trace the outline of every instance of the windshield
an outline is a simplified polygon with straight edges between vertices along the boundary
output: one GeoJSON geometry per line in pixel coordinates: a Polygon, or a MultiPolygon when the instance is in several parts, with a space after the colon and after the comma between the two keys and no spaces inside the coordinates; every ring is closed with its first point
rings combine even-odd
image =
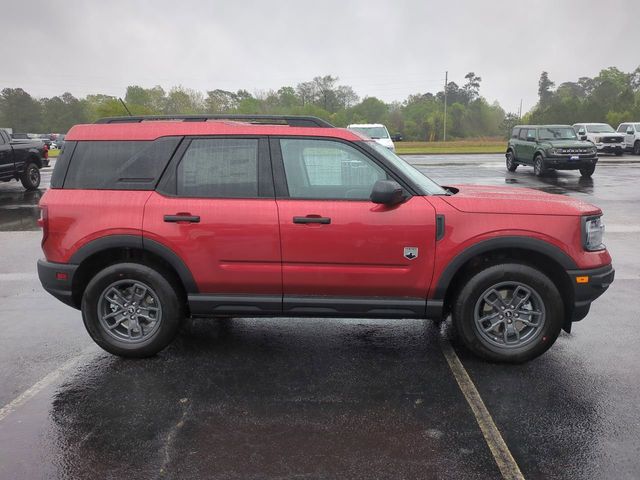
{"type": "Polygon", "coordinates": [[[373,139],[384,139],[389,138],[388,132],[385,127],[352,127],[349,129],[365,135],[373,139]]]}
{"type": "Polygon", "coordinates": [[[446,190],[399,157],[389,149],[375,142],[367,142],[368,145],[379,153],[384,157],[406,176],[411,179],[414,183],[420,187],[422,195],[446,195],[450,194],[446,190]]]}
{"type": "Polygon", "coordinates": [[[577,138],[575,131],[570,127],[540,127],[539,130],[539,140],[576,140],[577,138]]]}
{"type": "Polygon", "coordinates": [[[615,131],[610,125],[606,124],[599,124],[595,125],[587,125],[587,132],[592,133],[614,133],[615,131]]]}

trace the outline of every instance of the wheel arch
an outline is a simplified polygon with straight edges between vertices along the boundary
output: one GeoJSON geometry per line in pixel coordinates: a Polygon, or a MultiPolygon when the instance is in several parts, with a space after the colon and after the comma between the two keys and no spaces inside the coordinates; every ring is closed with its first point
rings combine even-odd
{"type": "Polygon", "coordinates": [[[569,331],[574,307],[574,291],[567,270],[573,270],[578,268],[570,256],[557,247],[545,241],[527,237],[514,237],[510,236],[491,239],[480,242],[468,248],[456,256],[447,266],[441,275],[435,287],[432,299],[442,301],[444,306],[444,315],[448,314],[456,295],[463,286],[466,279],[488,266],[500,263],[515,262],[526,264],[542,271],[551,279],[559,290],[564,301],[565,319],[564,329],[569,331]]]}
{"type": "Polygon", "coordinates": [[[190,293],[198,293],[197,285],[189,269],[175,252],[158,242],[133,235],[110,235],[92,241],[84,245],[74,253],[70,259],[69,263],[79,265],[73,277],[72,288],[72,298],[74,305],[79,306],[85,289],[91,278],[100,270],[115,263],[131,261],[153,266],[172,279],[181,290],[185,298],[190,293]]]}

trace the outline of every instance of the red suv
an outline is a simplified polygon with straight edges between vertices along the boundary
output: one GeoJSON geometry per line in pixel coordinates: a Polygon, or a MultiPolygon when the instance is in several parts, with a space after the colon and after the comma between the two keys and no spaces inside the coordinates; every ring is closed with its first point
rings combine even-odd
{"type": "Polygon", "coordinates": [[[277,316],[412,318],[442,319],[451,314],[456,329],[466,346],[481,357],[497,361],[522,362],[540,355],[552,345],[562,329],[569,331],[573,322],[586,317],[592,301],[605,291],[614,278],[610,255],[604,247],[601,209],[576,200],[526,189],[467,186],[440,186],[374,141],[312,117],[209,116],[108,118],[91,125],[76,125],[67,135],[65,148],[55,165],[50,188],[41,200],[44,255],[37,268],[44,288],[63,302],[81,310],[87,331],[102,348],[119,356],[142,357],[155,354],[172,342],[184,317],[277,316]]]}

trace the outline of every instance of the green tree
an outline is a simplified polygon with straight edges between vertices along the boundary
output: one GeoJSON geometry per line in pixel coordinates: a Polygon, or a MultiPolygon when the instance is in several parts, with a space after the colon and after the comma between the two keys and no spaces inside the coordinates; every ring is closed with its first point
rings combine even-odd
{"type": "Polygon", "coordinates": [[[13,128],[14,132],[34,133],[39,131],[42,123],[41,118],[42,109],[41,104],[21,88],[4,88],[0,94],[0,126],[13,128]]]}

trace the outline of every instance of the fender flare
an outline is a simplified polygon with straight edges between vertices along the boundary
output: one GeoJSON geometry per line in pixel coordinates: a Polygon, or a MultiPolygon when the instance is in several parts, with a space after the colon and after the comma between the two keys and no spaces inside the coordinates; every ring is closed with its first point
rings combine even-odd
{"type": "Polygon", "coordinates": [[[558,247],[545,241],[533,238],[521,236],[504,236],[481,241],[465,249],[450,261],[439,278],[433,294],[432,299],[437,300],[444,300],[448,288],[455,275],[466,262],[477,255],[490,252],[496,250],[508,248],[516,248],[522,250],[530,250],[544,255],[555,261],[566,270],[578,269],[578,267],[570,256],[564,252],[558,247]]]}
{"type": "Polygon", "coordinates": [[[162,244],[153,240],[134,235],[109,235],[90,241],[77,250],[70,258],[69,263],[79,265],[90,256],[105,250],[116,248],[130,248],[134,249],[145,250],[158,256],[171,265],[178,275],[187,293],[198,293],[197,285],[191,272],[178,255],[169,248],[162,244]]]}

